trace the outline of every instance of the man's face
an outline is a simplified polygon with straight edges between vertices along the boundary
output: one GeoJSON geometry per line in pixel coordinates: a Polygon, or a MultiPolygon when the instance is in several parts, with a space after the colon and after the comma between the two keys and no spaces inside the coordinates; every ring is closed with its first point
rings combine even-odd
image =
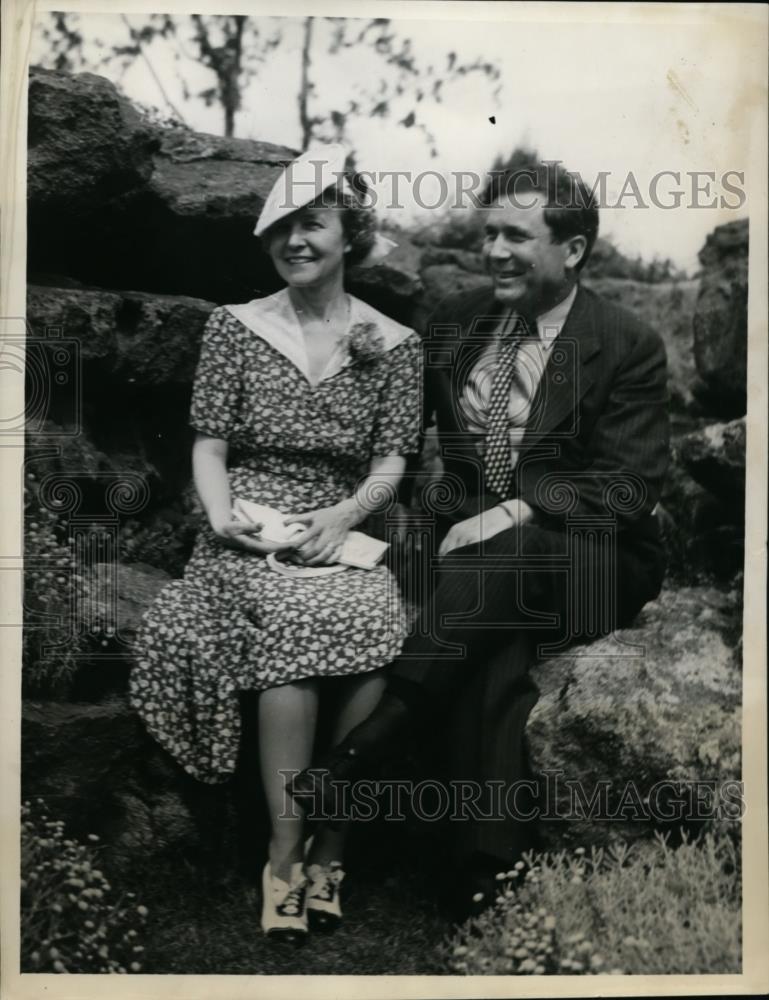
{"type": "Polygon", "coordinates": [[[556,243],[544,217],[545,197],[532,191],[518,194],[514,202],[505,194],[485,208],[483,254],[486,267],[494,282],[495,298],[500,302],[520,311],[536,315],[547,310],[565,297],[571,287],[575,264],[582,254],[573,247],[574,240],[556,243]]]}

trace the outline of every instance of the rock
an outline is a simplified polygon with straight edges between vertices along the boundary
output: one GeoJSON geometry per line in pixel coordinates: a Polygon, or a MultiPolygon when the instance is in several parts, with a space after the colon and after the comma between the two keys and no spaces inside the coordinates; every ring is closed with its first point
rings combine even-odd
{"type": "Polygon", "coordinates": [[[697,377],[693,356],[692,322],[699,284],[695,281],[672,281],[650,284],[629,279],[604,277],[592,279],[588,276],[584,281],[585,286],[608,299],[622,305],[638,316],[661,336],[665,345],[668,364],[668,388],[672,408],[677,412],[696,410],[697,404],[693,390],[697,377]]]}
{"type": "Polygon", "coordinates": [[[745,490],[746,437],[745,418],[740,418],[727,423],[712,424],[686,435],[677,442],[676,449],[680,460],[696,481],[732,507],[734,517],[742,521],[745,490]]]}
{"type": "MultiPolygon", "coordinates": [[[[49,338],[46,333],[52,327],[61,329],[66,337],[77,340],[80,360],[87,374],[125,385],[160,386],[174,383],[189,386],[193,378],[202,332],[215,303],[198,298],[151,294],[133,291],[118,292],[93,289],[58,288],[29,285],[27,301],[27,317],[33,339],[55,349],[58,338],[49,338]]],[[[84,379],[84,390],[88,391],[90,379],[84,379]]]]}
{"type": "Polygon", "coordinates": [[[160,507],[149,514],[127,519],[120,527],[121,560],[127,564],[142,564],[147,567],[163,569],[173,577],[181,576],[191,553],[201,516],[199,501],[193,495],[195,489],[191,486],[170,504],[160,507]]]}
{"type": "Polygon", "coordinates": [[[189,482],[192,433],[188,425],[190,394],[202,333],[214,303],[189,297],[155,295],[142,292],[119,292],[85,288],[30,287],[28,295],[29,350],[36,364],[28,366],[28,386],[41,403],[39,417],[28,425],[39,435],[42,449],[51,445],[67,455],[58,461],[63,470],[81,478],[85,468],[72,453],[72,437],[84,439],[99,455],[97,477],[85,476],[101,495],[107,487],[105,472],[137,474],[147,484],[149,507],[169,504],[189,482]],[[61,425],[61,441],[51,441],[51,420],[61,425]],[[55,362],[63,348],[71,359],[62,367],[55,362]],[[65,379],[60,383],[59,366],[65,379]]]}
{"type": "Polygon", "coordinates": [[[701,380],[696,390],[705,411],[726,420],[745,415],[747,398],[747,302],[748,280],[748,220],[739,220],[717,228],[710,234],[700,255],[703,270],[693,323],[695,364],[701,380]]]}
{"type": "Polygon", "coordinates": [[[346,277],[345,283],[350,292],[399,322],[412,326],[416,307],[422,293],[422,287],[419,276],[390,264],[389,259],[376,267],[364,268],[352,268],[346,277]]]}
{"type": "Polygon", "coordinates": [[[668,562],[668,577],[680,582],[692,582],[703,577],[727,583],[743,570],[744,558],[744,427],[738,421],[725,425],[709,425],[704,418],[683,417],[674,413],[672,423],[671,460],[663,486],[659,513],[668,562]]]}
{"type": "Polygon", "coordinates": [[[716,268],[731,261],[745,257],[748,251],[748,241],[749,223],[747,219],[741,219],[724,225],[718,226],[708,235],[704,246],[697,256],[704,269],[716,268]]]}
{"type": "Polygon", "coordinates": [[[742,571],[744,563],[745,442],[745,420],[736,420],[729,423],[708,425],[673,439],[672,457],[662,494],[663,516],[670,518],[662,523],[669,560],[669,574],[679,580],[691,579],[703,575],[724,582],[732,579],[742,571]]]}
{"type": "MultiPolygon", "coordinates": [[[[114,201],[140,189],[149,181],[153,170],[152,156],[161,143],[157,131],[143,121],[140,115],[107,79],[90,73],[72,75],[32,67],[30,71],[28,105],[27,191],[30,230],[44,225],[58,245],[78,235],[67,223],[74,221],[73,213],[83,212],[83,222],[114,201]],[[64,232],[56,232],[63,224],[64,232]]],[[[60,265],[69,259],[65,253],[53,258],[60,265]]]]}
{"type": "MultiPolygon", "coordinates": [[[[668,780],[677,782],[714,781],[719,783],[740,778],[741,716],[740,611],[738,594],[705,587],[667,589],[643,610],[635,624],[587,646],[576,647],[570,655],[541,662],[534,675],[542,694],[530,717],[529,736],[535,764],[561,776],[551,776],[552,806],[557,806],[561,816],[575,813],[567,782],[578,782],[589,799],[601,782],[606,782],[610,813],[633,796],[626,786],[632,781],[641,803],[657,783],[668,780]]],[[[641,819],[626,823],[575,818],[567,822],[554,820],[550,832],[559,841],[587,845],[619,835],[639,837],[666,823],[663,816],[656,823],[641,819]]]]}
{"type": "Polygon", "coordinates": [[[691,582],[703,577],[727,582],[742,570],[744,560],[743,525],[734,522],[734,515],[724,503],[697,483],[677,459],[674,445],[673,458],[664,485],[658,513],[666,552],[668,578],[681,582],[691,582]]]}
{"type": "Polygon", "coordinates": [[[159,470],[140,452],[109,455],[95,444],[88,433],[76,425],[60,425],[47,419],[37,429],[26,436],[25,470],[34,475],[41,486],[40,498],[43,506],[57,515],[62,525],[74,517],[82,524],[91,518],[108,518],[117,521],[125,505],[143,508],[150,503],[152,488],[159,488],[159,470]]]}
{"type": "Polygon", "coordinates": [[[104,610],[112,619],[112,607],[115,611],[114,618],[110,623],[122,641],[129,647],[134,641],[140,621],[144,612],[172,578],[164,570],[141,563],[124,564],[98,563],[93,566],[93,575],[98,595],[111,595],[104,603],[104,610]]]}
{"type": "Polygon", "coordinates": [[[104,287],[198,296],[220,303],[244,301],[279,287],[277,277],[253,232],[254,222],[284,162],[296,154],[288,148],[258,142],[198,134],[179,128],[163,128],[145,121],[109,81],[91,74],[71,75],[33,69],[31,75],[29,105],[29,162],[28,267],[30,272],[66,273],[74,279],[104,287]]]}
{"type": "Polygon", "coordinates": [[[25,798],[44,797],[53,818],[65,820],[67,833],[82,840],[90,833],[99,836],[105,870],[128,874],[137,864],[146,863],[164,851],[219,851],[231,823],[230,793],[226,786],[205,786],[188,777],[151,739],[125,700],[116,698],[98,705],[26,702],[22,710],[22,790],[25,798]]]}

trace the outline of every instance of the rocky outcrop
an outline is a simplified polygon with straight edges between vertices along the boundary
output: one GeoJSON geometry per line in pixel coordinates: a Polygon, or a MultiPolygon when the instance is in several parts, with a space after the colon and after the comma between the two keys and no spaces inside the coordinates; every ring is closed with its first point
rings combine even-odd
{"type": "Polygon", "coordinates": [[[28,220],[29,272],[65,274],[90,284],[113,289],[138,289],[169,294],[198,296],[218,302],[243,301],[277,288],[277,278],[253,233],[254,221],[284,162],[296,153],[285,147],[157,127],[144,121],[108,80],[90,74],[70,75],[36,69],[31,72],[29,94],[29,205],[28,220]]]}
{"type": "Polygon", "coordinates": [[[148,183],[153,171],[153,156],[160,144],[159,135],[117,91],[112,83],[102,77],[87,73],[76,76],[33,68],[30,73],[29,94],[27,195],[29,200],[29,224],[32,229],[44,224],[54,235],[57,225],[70,221],[75,213],[91,218],[117,201],[129,197],[148,183]]]}
{"type": "Polygon", "coordinates": [[[699,429],[675,436],[672,445],[672,460],[663,489],[661,510],[663,530],[667,544],[670,568],[677,578],[701,574],[723,581],[730,580],[742,571],[744,560],[745,452],[745,420],[741,419],[725,424],[704,424],[699,429]]]}
{"type": "Polygon", "coordinates": [[[741,418],[728,423],[710,424],[698,431],[686,435],[676,444],[680,460],[695,480],[712,493],[735,508],[731,513],[741,515],[745,492],[746,430],[745,418],[741,418]]]}
{"type": "Polygon", "coordinates": [[[46,338],[46,331],[55,326],[67,332],[66,336],[76,339],[80,363],[85,367],[86,377],[83,387],[85,392],[106,381],[124,385],[135,383],[147,387],[190,384],[194,373],[203,327],[215,304],[198,298],[152,294],[134,291],[116,292],[90,288],[63,288],[28,285],[27,316],[32,338],[55,349],[57,340],[46,338]]]}
{"type": "Polygon", "coordinates": [[[706,587],[665,590],[656,601],[649,604],[632,627],[538,665],[535,676],[542,695],[530,718],[529,735],[536,766],[560,773],[558,780],[551,776],[551,810],[569,821],[553,819],[549,833],[561,842],[590,843],[619,834],[637,836],[666,825],[665,810],[670,817],[672,791],[685,803],[694,781],[714,782],[723,792],[723,783],[740,779],[741,716],[740,623],[739,594],[706,587]],[[575,783],[588,802],[597,789],[614,817],[604,823],[578,815],[575,783]],[[660,789],[661,813],[642,820],[645,799],[659,782],[683,782],[681,789],[660,789]],[[628,807],[623,817],[616,812],[623,803],[628,807]]]}
{"type": "Polygon", "coordinates": [[[102,840],[102,857],[107,870],[123,873],[165,851],[205,852],[213,863],[221,862],[221,848],[232,829],[230,788],[203,785],[188,777],[148,736],[139,720],[122,697],[95,704],[59,704],[51,702],[25,702],[22,713],[23,797],[43,797],[53,815],[64,820],[68,834],[82,839],[94,833],[102,840]]]}
{"type": "Polygon", "coordinates": [[[28,367],[28,396],[40,399],[45,408],[42,423],[31,427],[30,461],[41,462],[46,472],[60,471],[86,479],[90,487],[107,474],[135,473],[144,478],[149,490],[147,509],[172,502],[189,481],[191,434],[188,424],[190,392],[203,329],[214,304],[200,299],[132,291],[120,292],[81,287],[69,288],[30,285],[28,289],[27,316],[30,335],[28,350],[35,363],[28,367]],[[80,451],[88,462],[74,461],[74,451],[80,451]],[[57,363],[63,347],[68,361],[57,363]]]}
{"type": "Polygon", "coordinates": [[[748,220],[739,220],[717,228],[709,236],[699,256],[703,268],[693,325],[694,335],[694,357],[701,384],[695,388],[705,410],[725,420],[745,415],[747,398],[747,305],[748,283],[748,220]]]}
{"type": "Polygon", "coordinates": [[[668,368],[668,388],[672,410],[680,412],[692,411],[695,407],[693,388],[697,375],[693,357],[692,321],[698,289],[698,281],[671,281],[649,284],[629,279],[615,278],[591,278],[588,263],[585,285],[600,295],[616,302],[639,316],[662,337],[666,349],[668,368]]]}

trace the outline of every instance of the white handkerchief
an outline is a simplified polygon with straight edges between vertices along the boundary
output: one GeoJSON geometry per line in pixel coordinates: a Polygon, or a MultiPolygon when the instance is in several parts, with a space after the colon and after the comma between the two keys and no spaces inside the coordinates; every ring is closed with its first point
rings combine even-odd
{"type": "Polygon", "coordinates": [[[269,543],[280,544],[287,542],[304,530],[304,526],[300,524],[284,524],[284,515],[278,510],[269,506],[252,502],[241,498],[236,498],[233,505],[233,515],[251,524],[262,524],[262,529],[260,535],[261,539],[269,543]]]}
{"type": "Polygon", "coordinates": [[[357,531],[349,531],[343,545],[339,560],[340,563],[350,566],[363,569],[373,569],[379,562],[389,546],[387,543],[357,531]]]}
{"type": "MultiPolygon", "coordinates": [[[[289,542],[305,529],[303,524],[284,524],[284,515],[277,509],[236,497],[233,504],[233,515],[248,523],[262,525],[260,537],[264,541],[275,544],[289,542]]],[[[359,531],[349,531],[343,544],[338,562],[343,565],[364,569],[373,569],[379,562],[390,545],[359,531]]]]}

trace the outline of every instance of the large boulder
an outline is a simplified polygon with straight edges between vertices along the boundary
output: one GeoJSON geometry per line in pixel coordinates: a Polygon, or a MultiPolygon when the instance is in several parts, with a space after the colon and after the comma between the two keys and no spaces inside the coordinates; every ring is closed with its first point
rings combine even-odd
{"type": "Polygon", "coordinates": [[[677,808],[670,794],[686,803],[697,781],[716,783],[716,803],[726,787],[723,783],[740,779],[741,716],[740,609],[739,594],[702,586],[666,590],[644,610],[631,628],[620,630],[588,646],[576,647],[569,655],[544,661],[535,670],[541,696],[530,717],[529,735],[536,766],[551,771],[549,807],[562,818],[553,820],[549,833],[560,842],[588,843],[611,839],[614,834],[639,837],[665,825],[677,808]],[[587,802],[603,785],[610,818],[580,816],[574,789],[578,785],[587,802]],[[683,783],[679,788],[659,789],[659,782],[683,783]],[[624,816],[615,814],[623,803],[627,806],[624,816]],[[655,804],[655,785],[659,791],[659,809],[655,804]]]}
{"type": "Polygon", "coordinates": [[[745,420],[741,419],[724,424],[707,424],[674,437],[672,445],[672,459],[663,489],[661,513],[670,571],[678,579],[690,579],[703,575],[723,581],[732,580],[742,571],[744,561],[745,448],[745,420]]]}
{"type": "Polygon", "coordinates": [[[32,69],[29,93],[29,171],[28,248],[30,272],[63,273],[93,285],[197,296],[218,302],[243,301],[275,289],[279,283],[270,263],[253,234],[254,222],[283,164],[295,155],[294,150],[264,143],[194,133],[184,128],[161,128],[144,120],[108,80],[89,74],[72,75],[32,69]]]}
{"type": "Polygon", "coordinates": [[[67,337],[77,340],[79,361],[94,378],[86,380],[83,387],[86,393],[96,387],[96,381],[143,386],[189,385],[192,381],[203,328],[215,304],[199,298],[154,294],[138,291],[109,291],[91,288],[69,288],[38,286],[30,284],[27,295],[27,316],[32,342],[55,350],[58,340],[47,335],[50,328],[57,328],[67,337]]]}
{"type": "Polygon", "coordinates": [[[27,190],[30,230],[43,225],[57,241],[77,239],[77,212],[88,218],[113,202],[142,188],[150,179],[153,169],[153,155],[160,145],[159,132],[143,121],[141,116],[107,79],[90,73],[75,75],[34,68],[30,72],[28,99],[28,160],[27,190]],[[56,232],[59,226],[65,226],[64,232],[56,232]]]}
{"type": "Polygon", "coordinates": [[[729,422],[712,424],[683,436],[677,443],[677,451],[681,461],[695,480],[712,493],[732,506],[734,515],[742,519],[745,490],[746,438],[746,426],[744,417],[729,422]]]}
{"type": "Polygon", "coordinates": [[[128,473],[142,477],[150,489],[149,506],[173,503],[189,481],[192,435],[188,425],[190,393],[203,330],[214,303],[186,296],[167,296],[134,291],[119,292],[80,287],[30,286],[28,290],[28,355],[33,363],[27,365],[28,399],[40,401],[40,414],[34,406],[28,428],[31,443],[30,461],[42,462],[46,472],[60,471],[87,480],[90,492],[104,493],[109,477],[128,473]]]}
{"type": "Polygon", "coordinates": [[[695,481],[680,461],[674,444],[672,461],[667,473],[658,510],[658,516],[666,552],[668,577],[677,581],[689,583],[700,579],[717,580],[725,583],[735,579],[742,569],[744,561],[744,534],[743,527],[720,499],[695,481]]]}
{"type": "Polygon", "coordinates": [[[697,394],[707,412],[726,420],[745,415],[747,396],[747,306],[748,284],[748,220],[739,220],[717,228],[709,236],[699,256],[703,268],[693,325],[694,339],[694,358],[701,382],[696,388],[697,394]]]}

